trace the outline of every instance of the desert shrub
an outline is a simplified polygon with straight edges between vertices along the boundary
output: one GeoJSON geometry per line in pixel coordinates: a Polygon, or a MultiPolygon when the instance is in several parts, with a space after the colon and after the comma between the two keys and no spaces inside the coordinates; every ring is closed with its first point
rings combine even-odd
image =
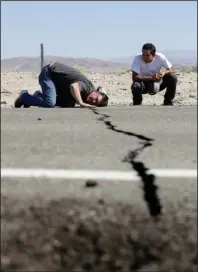
{"type": "Polygon", "coordinates": [[[79,71],[79,72],[83,73],[84,72],[84,68],[81,66],[76,65],[76,66],[73,67],[79,71]]]}
{"type": "Polygon", "coordinates": [[[177,68],[178,70],[185,73],[194,72],[196,73],[197,71],[197,65],[193,65],[191,66],[182,66],[177,68]]]}

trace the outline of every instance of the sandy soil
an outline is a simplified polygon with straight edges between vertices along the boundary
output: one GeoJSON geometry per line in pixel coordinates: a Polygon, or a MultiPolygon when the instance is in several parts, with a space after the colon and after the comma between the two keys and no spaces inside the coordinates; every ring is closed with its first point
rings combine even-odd
{"type": "MultiPolygon", "coordinates": [[[[87,74],[88,78],[90,78],[96,86],[103,86],[106,92],[110,98],[109,105],[128,105],[132,102],[130,86],[131,86],[131,72],[125,73],[101,74],[97,73],[87,74]]],[[[26,72],[28,73],[20,72],[12,72],[8,73],[1,73],[1,107],[5,107],[9,108],[13,106],[14,101],[20,91],[26,89],[31,93],[35,92],[35,91],[40,89],[40,87],[37,79],[38,75],[35,73],[26,72]]],[[[186,73],[182,72],[177,74],[178,78],[178,82],[177,93],[175,99],[175,105],[197,105],[197,73],[191,72],[186,73]]],[[[164,91],[162,91],[154,96],[144,95],[143,105],[161,105],[163,101],[164,91]]]]}
{"type": "Polygon", "coordinates": [[[77,272],[124,272],[128,271],[135,272],[146,272],[150,271],[161,272],[169,271],[180,272],[193,272],[197,271],[197,235],[196,216],[188,215],[179,218],[174,209],[157,220],[153,220],[144,212],[140,209],[129,205],[118,203],[114,205],[105,203],[101,200],[91,203],[79,201],[76,199],[62,199],[58,201],[52,201],[48,203],[43,203],[42,199],[38,198],[33,201],[8,198],[2,195],[1,217],[2,221],[1,262],[1,271],[42,271],[77,272]]]}

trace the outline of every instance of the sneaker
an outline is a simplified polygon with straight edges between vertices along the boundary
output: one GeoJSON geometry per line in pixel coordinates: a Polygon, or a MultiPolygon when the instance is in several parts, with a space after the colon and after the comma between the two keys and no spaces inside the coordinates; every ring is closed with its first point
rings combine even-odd
{"type": "Polygon", "coordinates": [[[133,101],[130,105],[131,107],[131,105],[136,106],[141,106],[142,104],[142,100],[138,101],[134,100],[133,101]]]}
{"type": "Polygon", "coordinates": [[[42,96],[42,92],[38,90],[32,95],[35,96],[42,96]]]}
{"type": "Polygon", "coordinates": [[[165,98],[164,103],[163,105],[168,106],[173,106],[174,105],[173,100],[166,100],[165,98]]]}
{"type": "Polygon", "coordinates": [[[26,90],[24,90],[20,92],[14,103],[14,107],[17,108],[22,108],[20,107],[24,106],[23,101],[23,96],[24,94],[28,94],[28,91],[26,90]]]}
{"type": "MultiPolygon", "coordinates": [[[[33,95],[34,96],[42,96],[42,95],[41,91],[37,90],[33,95]]],[[[29,108],[31,106],[29,105],[24,105],[24,108],[29,108]]]]}

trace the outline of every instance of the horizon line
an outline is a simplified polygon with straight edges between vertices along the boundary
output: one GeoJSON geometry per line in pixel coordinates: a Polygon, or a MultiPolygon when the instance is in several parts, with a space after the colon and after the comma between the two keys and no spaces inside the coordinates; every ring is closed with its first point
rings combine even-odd
{"type": "MultiPolygon", "coordinates": [[[[85,56],[73,56],[67,55],[69,56],[59,55],[45,55],[45,57],[57,57],[64,58],[81,59],[93,59],[109,61],[114,60],[121,58],[125,58],[134,57],[134,56],[139,53],[135,53],[137,54],[134,54],[122,56],[121,55],[109,57],[85,56]]],[[[163,49],[165,50],[160,50],[156,52],[163,52],[163,51],[167,52],[167,53],[172,51],[173,52],[177,51],[178,52],[183,52],[190,51],[194,53],[196,53],[196,58],[197,56],[197,49],[163,49]]],[[[30,55],[16,56],[4,57],[0,59],[2,60],[17,58],[40,58],[40,57],[39,53],[38,55],[30,55]]]]}

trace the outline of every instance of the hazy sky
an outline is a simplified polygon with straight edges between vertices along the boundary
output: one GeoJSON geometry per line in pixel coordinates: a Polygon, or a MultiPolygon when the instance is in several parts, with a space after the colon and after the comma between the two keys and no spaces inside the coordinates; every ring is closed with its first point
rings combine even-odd
{"type": "Polygon", "coordinates": [[[55,1],[29,1],[25,2],[19,1],[1,1],[1,58],[15,57],[20,56],[39,56],[40,52],[40,43],[44,42],[45,55],[106,58],[130,56],[140,52],[143,43],[148,42],[154,43],[159,51],[180,49],[181,50],[197,50],[197,1],[191,1],[127,1],[114,2],[100,1],[63,2],[55,1]]]}

